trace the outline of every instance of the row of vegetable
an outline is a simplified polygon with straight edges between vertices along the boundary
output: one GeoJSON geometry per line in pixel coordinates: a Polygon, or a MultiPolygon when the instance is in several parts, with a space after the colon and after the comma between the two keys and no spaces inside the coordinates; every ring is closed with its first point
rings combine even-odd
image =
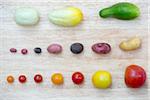
{"type": "MultiPolygon", "coordinates": [[[[136,65],[131,65],[126,68],[124,78],[125,84],[129,87],[134,88],[138,88],[145,84],[146,78],[146,73],[144,69],[140,66],[136,65]]],[[[91,78],[94,87],[101,89],[105,89],[111,87],[112,83],[112,76],[110,72],[103,70],[98,70],[100,71],[96,71],[92,76],[92,80],[91,78]]],[[[72,82],[77,85],[80,85],[84,83],[85,78],[83,73],[79,72],[74,72],[72,75],[72,82]]],[[[63,74],[59,73],[54,73],[51,77],[50,79],[53,84],[58,85],[63,85],[64,81],[64,77],[63,74]]],[[[34,77],[34,81],[39,84],[43,82],[43,76],[40,74],[36,74],[34,77]]],[[[21,75],[18,77],[18,81],[21,83],[26,83],[27,81],[27,77],[25,75],[21,75]]],[[[9,75],[7,78],[7,82],[11,84],[13,83],[15,79],[14,78],[12,75],[9,75]]]]}
{"type": "MultiPolygon", "coordinates": [[[[51,11],[48,13],[48,17],[49,21],[57,25],[62,26],[75,26],[79,24],[84,19],[83,16],[84,16],[82,11],[79,8],[70,6],[71,7],[68,7],[51,11]]],[[[99,16],[103,18],[111,17],[123,20],[130,20],[135,18],[139,16],[140,15],[140,11],[138,7],[134,4],[127,2],[120,2],[122,3],[118,3],[111,6],[103,9],[99,11],[99,16]]],[[[38,23],[40,19],[40,15],[38,11],[35,9],[31,7],[21,7],[17,9],[16,10],[14,17],[15,20],[18,25],[29,26],[34,25],[38,23]]]]}

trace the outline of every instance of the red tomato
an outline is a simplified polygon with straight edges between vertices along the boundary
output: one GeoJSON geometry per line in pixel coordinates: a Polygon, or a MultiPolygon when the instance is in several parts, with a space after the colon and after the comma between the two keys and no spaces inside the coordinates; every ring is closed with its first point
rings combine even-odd
{"type": "Polygon", "coordinates": [[[36,83],[40,83],[44,80],[43,79],[42,75],[38,74],[34,76],[34,80],[36,83]]]}
{"type": "Polygon", "coordinates": [[[137,65],[131,65],[127,67],[125,73],[125,82],[128,87],[137,88],[141,87],[145,82],[146,78],[146,73],[143,68],[137,65]]]}
{"type": "Polygon", "coordinates": [[[26,81],[26,76],[24,75],[20,75],[18,79],[20,83],[25,83],[26,81]]]}
{"type": "Polygon", "coordinates": [[[84,75],[80,72],[76,72],[74,73],[73,73],[72,77],[72,81],[76,84],[81,84],[84,80],[84,75]]]}

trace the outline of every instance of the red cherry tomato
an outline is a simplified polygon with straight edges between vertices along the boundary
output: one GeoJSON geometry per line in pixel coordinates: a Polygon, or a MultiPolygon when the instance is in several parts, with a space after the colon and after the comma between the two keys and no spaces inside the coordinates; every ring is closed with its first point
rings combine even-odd
{"type": "Polygon", "coordinates": [[[26,81],[26,76],[24,75],[20,75],[18,79],[20,83],[25,83],[26,81]]]}
{"type": "Polygon", "coordinates": [[[72,77],[72,81],[76,84],[80,84],[83,83],[84,79],[84,75],[80,72],[77,72],[73,73],[72,77]]]}
{"type": "Polygon", "coordinates": [[[40,83],[44,80],[43,79],[42,75],[38,74],[34,76],[34,80],[36,83],[40,83]]]}
{"type": "Polygon", "coordinates": [[[146,73],[143,68],[137,65],[131,65],[127,67],[125,73],[125,82],[128,87],[137,88],[141,87],[145,82],[146,78],[146,73]]]}

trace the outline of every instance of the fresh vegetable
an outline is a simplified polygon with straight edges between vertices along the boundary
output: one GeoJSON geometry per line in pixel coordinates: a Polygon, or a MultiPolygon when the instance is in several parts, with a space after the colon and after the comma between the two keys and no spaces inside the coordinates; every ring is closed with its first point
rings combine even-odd
{"type": "Polygon", "coordinates": [[[138,37],[132,37],[134,38],[130,38],[130,39],[126,41],[122,41],[119,46],[122,50],[126,51],[130,51],[135,50],[141,47],[141,39],[138,37]]]}
{"type": "Polygon", "coordinates": [[[43,79],[42,75],[38,74],[37,73],[34,77],[34,81],[37,83],[41,83],[43,80],[43,79]]]}
{"type": "Polygon", "coordinates": [[[51,44],[47,47],[47,51],[50,53],[54,54],[58,54],[62,52],[62,46],[59,44],[53,43],[55,44],[51,44]]]}
{"type": "Polygon", "coordinates": [[[9,83],[13,83],[15,79],[14,78],[14,77],[10,75],[8,76],[7,77],[7,82],[9,83]]]}
{"type": "Polygon", "coordinates": [[[136,65],[131,65],[127,67],[125,71],[125,82],[128,87],[137,88],[141,87],[145,82],[146,78],[146,73],[144,69],[140,66],[136,65]]]}
{"type": "Polygon", "coordinates": [[[112,82],[111,74],[109,72],[100,70],[100,71],[95,72],[92,77],[92,81],[93,85],[97,88],[102,88],[103,89],[107,88],[111,86],[112,82]]]}
{"type": "Polygon", "coordinates": [[[140,15],[140,11],[138,7],[135,5],[131,3],[125,2],[120,2],[122,3],[118,3],[111,6],[107,8],[102,9],[99,13],[100,16],[104,18],[111,17],[112,17],[124,20],[130,20],[135,18],[139,16],[140,15]]]}
{"type": "Polygon", "coordinates": [[[50,21],[51,22],[57,25],[64,26],[75,26],[79,24],[83,19],[83,15],[81,10],[79,8],[73,7],[66,7],[68,8],[64,8],[56,10],[49,12],[48,17],[50,21]]]}
{"type": "Polygon", "coordinates": [[[20,75],[18,79],[20,83],[25,83],[27,80],[26,76],[24,75],[20,75]]]}
{"type": "Polygon", "coordinates": [[[107,43],[97,43],[93,45],[92,48],[93,51],[98,54],[106,54],[110,52],[111,50],[111,46],[107,43]]]}
{"type": "Polygon", "coordinates": [[[84,75],[80,72],[77,72],[73,73],[72,77],[72,81],[76,84],[80,84],[83,83],[84,79],[84,75]]]}
{"type": "Polygon", "coordinates": [[[84,48],[83,44],[79,43],[73,43],[70,47],[71,52],[75,54],[80,54],[84,49],[84,48]]]}
{"type": "Polygon", "coordinates": [[[52,83],[56,85],[60,85],[63,84],[64,80],[63,75],[60,73],[56,73],[52,75],[51,78],[52,83]]]}
{"type": "Polygon", "coordinates": [[[17,51],[17,49],[15,48],[10,48],[10,52],[12,53],[16,53],[17,51]]]}
{"type": "Polygon", "coordinates": [[[35,49],[34,47],[34,51],[37,55],[38,54],[42,53],[42,49],[40,47],[36,47],[35,49]]]}
{"type": "Polygon", "coordinates": [[[39,16],[40,16],[38,12],[38,11],[33,8],[29,7],[21,7],[17,9],[16,10],[14,17],[15,20],[18,25],[30,26],[33,25],[37,24],[39,22],[40,18],[39,16]]]}

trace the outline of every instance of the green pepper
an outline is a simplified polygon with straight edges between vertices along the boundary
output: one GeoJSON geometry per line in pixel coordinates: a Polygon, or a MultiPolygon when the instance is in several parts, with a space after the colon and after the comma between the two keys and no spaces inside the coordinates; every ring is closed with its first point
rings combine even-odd
{"type": "Polygon", "coordinates": [[[122,3],[118,3],[111,6],[107,8],[102,9],[99,13],[99,14],[102,18],[113,17],[119,19],[126,20],[130,20],[135,18],[139,16],[140,15],[140,11],[138,7],[135,5],[131,3],[125,2],[120,2],[122,3]]]}

